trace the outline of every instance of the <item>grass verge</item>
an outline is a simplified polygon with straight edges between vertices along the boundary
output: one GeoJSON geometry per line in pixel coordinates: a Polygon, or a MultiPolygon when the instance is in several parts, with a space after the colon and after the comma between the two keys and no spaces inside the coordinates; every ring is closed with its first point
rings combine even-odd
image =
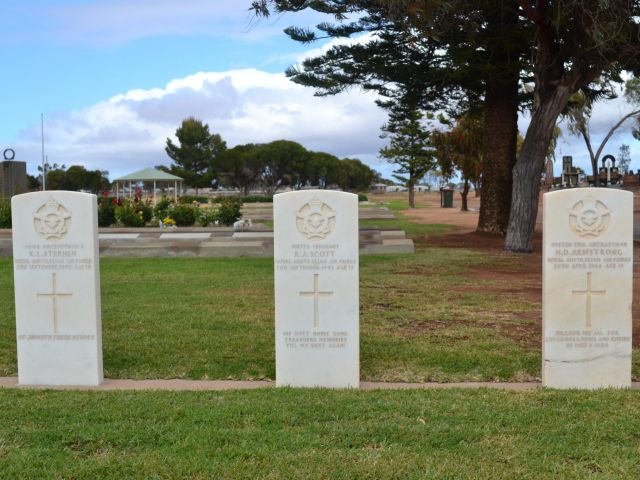
{"type": "Polygon", "coordinates": [[[640,477],[639,439],[640,423],[639,391],[558,392],[547,391],[520,393],[485,390],[417,391],[345,391],[272,389],[259,391],[216,392],[69,392],[0,390],[0,470],[4,479],[115,478],[275,478],[389,479],[396,478],[462,478],[485,479],[508,478],[613,478],[628,479],[640,477]]]}

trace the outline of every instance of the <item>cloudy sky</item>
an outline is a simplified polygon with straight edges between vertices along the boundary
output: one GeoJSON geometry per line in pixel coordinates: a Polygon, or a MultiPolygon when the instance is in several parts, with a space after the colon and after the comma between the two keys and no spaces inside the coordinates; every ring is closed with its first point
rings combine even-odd
{"type": "MultiPolygon", "coordinates": [[[[374,97],[356,90],[334,97],[315,98],[311,89],[297,86],[283,76],[284,69],[327,45],[299,46],[281,32],[288,25],[312,25],[324,20],[317,14],[292,14],[257,20],[247,11],[251,0],[4,0],[0,1],[0,29],[0,150],[10,147],[16,151],[16,159],[26,161],[32,174],[41,160],[40,114],[44,114],[45,148],[49,163],[77,164],[109,171],[112,179],[144,167],[170,163],[163,146],[186,116],[195,116],[209,124],[212,132],[220,133],[229,145],[287,139],[298,141],[307,148],[360,159],[388,176],[392,169],[376,155],[383,142],[378,136],[386,115],[374,103],[374,97]]],[[[598,105],[592,120],[593,143],[597,143],[613,123],[631,108],[619,100],[598,105]]],[[[583,143],[565,133],[556,154],[574,156],[574,164],[587,168],[588,158],[583,143]]],[[[611,140],[605,152],[616,154],[622,142],[631,145],[633,169],[640,168],[640,149],[626,128],[611,140]]],[[[520,119],[521,130],[526,129],[527,118],[520,119]]]]}

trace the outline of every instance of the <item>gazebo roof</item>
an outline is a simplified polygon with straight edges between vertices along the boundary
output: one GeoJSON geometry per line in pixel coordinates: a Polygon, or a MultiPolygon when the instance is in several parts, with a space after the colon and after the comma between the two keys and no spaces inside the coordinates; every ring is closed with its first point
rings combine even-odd
{"type": "Polygon", "coordinates": [[[114,180],[115,181],[182,181],[182,178],[163,171],[152,168],[145,168],[145,169],[138,171],[114,180]]]}

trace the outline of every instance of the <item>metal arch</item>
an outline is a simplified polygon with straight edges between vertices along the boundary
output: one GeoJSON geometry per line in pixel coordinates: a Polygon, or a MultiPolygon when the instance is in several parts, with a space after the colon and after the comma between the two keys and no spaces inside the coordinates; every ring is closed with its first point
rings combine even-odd
{"type": "Polygon", "coordinates": [[[11,148],[6,148],[3,153],[4,159],[10,161],[14,160],[15,156],[15,151],[11,148]]]}

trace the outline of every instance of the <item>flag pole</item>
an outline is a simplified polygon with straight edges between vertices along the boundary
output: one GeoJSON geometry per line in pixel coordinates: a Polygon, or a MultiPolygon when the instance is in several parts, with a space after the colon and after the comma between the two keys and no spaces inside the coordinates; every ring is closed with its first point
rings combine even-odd
{"type": "Polygon", "coordinates": [[[46,164],[45,158],[44,135],[44,130],[43,113],[41,113],[41,135],[42,157],[42,191],[46,190],[46,164]]]}

